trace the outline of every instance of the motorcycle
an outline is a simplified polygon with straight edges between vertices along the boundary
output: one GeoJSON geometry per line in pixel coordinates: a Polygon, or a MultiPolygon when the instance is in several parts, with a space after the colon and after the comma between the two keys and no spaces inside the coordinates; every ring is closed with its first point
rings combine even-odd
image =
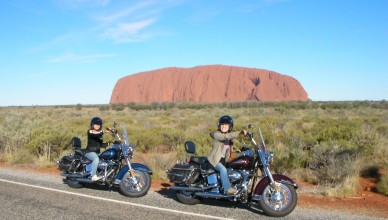
{"type": "Polygon", "coordinates": [[[124,122],[122,125],[122,139],[118,134],[116,127],[116,123],[113,124],[114,129],[109,129],[115,140],[109,148],[99,154],[99,162],[97,172],[96,174],[100,177],[100,180],[93,182],[90,177],[90,173],[92,165],[92,161],[85,157],[85,149],[81,149],[81,140],[77,137],[73,137],[71,144],[75,154],[69,154],[61,158],[61,160],[57,161],[58,166],[61,171],[61,176],[65,177],[64,181],[69,187],[76,188],[82,188],[86,182],[94,184],[119,187],[119,191],[124,195],[130,197],[140,197],[146,195],[151,185],[151,180],[152,170],[143,164],[137,163],[131,163],[135,146],[129,144],[129,142],[124,122]]]}
{"type": "MultiPolygon", "coordinates": [[[[214,199],[223,199],[255,206],[262,210],[266,215],[274,217],[282,217],[291,213],[297,205],[297,195],[296,190],[298,187],[297,183],[285,175],[271,173],[270,166],[273,160],[274,156],[273,152],[267,152],[265,144],[260,128],[258,129],[262,143],[259,145],[253,137],[253,132],[248,130],[246,137],[250,140],[252,148],[245,144],[241,148],[240,153],[237,157],[226,163],[229,179],[231,183],[238,191],[235,195],[227,195],[221,192],[221,183],[220,174],[211,166],[206,157],[194,156],[195,152],[195,143],[191,141],[185,141],[186,161],[179,161],[170,169],[166,171],[168,179],[175,184],[169,188],[175,191],[179,201],[185,204],[194,205],[199,203],[203,198],[214,199]]],[[[252,125],[248,124],[248,129],[252,129],[252,125]]]]}

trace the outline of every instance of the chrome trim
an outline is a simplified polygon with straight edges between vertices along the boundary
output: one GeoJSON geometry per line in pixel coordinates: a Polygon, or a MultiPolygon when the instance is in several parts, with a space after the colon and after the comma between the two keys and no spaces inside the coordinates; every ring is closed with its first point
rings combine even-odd
{"type": "Polygon", "coordinates": [[[251,200],[256,201],[260,201],[261,197],[261,195],[255,194],[254,193],[251,200]]]}

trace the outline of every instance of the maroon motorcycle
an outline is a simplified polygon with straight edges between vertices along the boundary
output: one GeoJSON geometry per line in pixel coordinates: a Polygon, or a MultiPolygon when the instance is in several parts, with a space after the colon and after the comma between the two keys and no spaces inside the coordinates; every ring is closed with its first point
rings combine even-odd
{"type": "MultiPolygon", "coordinates": [[[[192,156],[188,159],[188,154],[195,154],[195,143],[191,141],[185,141],[185,149],[187,153],[186,161],[177,162],[172,169],[167,170],[167,175],[170,181],[175,184],[169,188],[176,191],[178,198],[182,203],[192,205],[200,203],[201,199],[207,198],[212,199],[222,199],[249,204],[249,205],[258,206],[266,215],[274,217],[282,217],[291,213],[297,205],[297,195],[296,190],[298,187],[297,183],[285,175],[271,173],[270,168],[274,154],[271,152],[267,152],[260,128],[259,133],[262,142],[260,146],[253,137],[253,132],[249,131],[247,135],[251,142],[251,148],[244,144],[240,151],[241,153],[234,159],[226,163],[229,179],[233,187],[237,189],[239,193],[232,195],[227,195],[222,193],[222,189],[220,175],[210,164],[205,157],[192,156]]],[[[252,129],[252,125],[248,125],[248,129],[252,129]]]]}

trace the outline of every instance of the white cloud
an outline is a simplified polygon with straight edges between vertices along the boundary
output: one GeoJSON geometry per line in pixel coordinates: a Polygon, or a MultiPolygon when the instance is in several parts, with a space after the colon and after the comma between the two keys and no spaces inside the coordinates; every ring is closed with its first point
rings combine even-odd
{"type": "Polygon", "coordinates": [[[133,3],[114,12],[108,12],[105,16],[100,15],[93,18],[97,21],[100,22],[99,27],[101,30],[101,36],[106,39],[110,39],[117,43],[125,43],[139,41],[143,41],[152,37],[156,34],[150,32],[144,33],[146,28],[157,22],[159,17],[161,16],[164,11],[181,4],[182,0],[170,0],[166,1],[148,0],[144,0],[133,3]]]}
{"type": "Polygon", "coordinates": [[[59,56],[50,58],[45,61],[48,63],[52,63],[71,62],[83,62],[81,63],[90,62],[95,62],[99,60],[101,58],[110,57],[114,57],[118,55],[112,54],[96,54],[80,55],[70,52],[68,52],[64,54],[59,56]]]}
{"type": "Polygon", "coordinates": [[[102,36],[109,39],[113,39],[116,43],[131,42],[135,41],[144,40],[144,39],[146,35],[140,35],[139,32],[143,29],[144,29],[154,23],[157,19],[153,18],[149,19],[130,23],[125,23],[119,24],[115,27],[109,28],[102,34],[102,36]]]}
{"type": "Polygon", "coordinates": [[[153,5],[153,1],[141,1],[137,3],[121,10],[115,12],[108,15],[102,16],[96,16],[95,19],[104,23],[110,23],[122,20],[123,19],[128,19],[128,17],[133,16],[137,13],[139,14],[143,13],[141,11],[142,9],[146,9],[143,11],[149,11],[149,7],[153,5]]]}
{"type": "MultiPolygon", "coordinates": [[[[106,40],[116,43],[123,43],[143,41],[161,33],[153,33],[150,31],[145,32],[147,28],[156,23],[163,12],[169,8],[174,7],[182,3],[180,0],[157,1],[153,0],[131,1],[118,3],[108,0],[53,0],[56,4],[60,4],[61,6],[76,9],[89,6],[91,7],[104,6],[103,11],[104,15],[96,16],[97,11],[95,10],[88,12],[89,18],[96,22],[92,27],[81,27],[75,26],[68,32],[28,49],[25,53],[36,53],[55,49],[58,50],[68,51],[75,47],[81,47],[85,50],[99,40],[98,37],[102,37],[106,40]],[[93,12],[94,16],[90,17],[93,12]]],[[[71,61],[86,62],[94,62],[99,57],[87,56],[82,56],[70,53],[65,53],[61,56],[50,58],[45,61],[50,63],[57,62],[71,61]]],[[[76,10],[76,12],[84,12],[84,10],[76,10]]]]}
{"type": "MultiPolygon", "coordinates": [[[[69,32],[61,36],[56,37],[53,39],[31,48],[30,48],[26,50],[26,53],[32,53],[39,52],[45,50],[50,49],[58,45],[59,45],[67,43],[74,43],[75,39],[77,39],[77,33],[71,32],[69,32]]],[[[78,39],[81,34],[78,33],[78,39]]]]}

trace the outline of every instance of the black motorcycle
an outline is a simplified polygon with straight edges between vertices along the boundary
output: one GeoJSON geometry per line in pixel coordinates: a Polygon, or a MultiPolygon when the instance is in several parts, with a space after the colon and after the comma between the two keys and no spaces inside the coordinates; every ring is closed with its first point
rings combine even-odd
{"type": "MultiPolygon", "coordinates": [[[[251,140],[252,149],[245,143],[241,149],[241,154],[234,159],[226,163],[229,179],[231,183],[238,191],[235,195],[226,195],[221,190],[221,183],[220,174],[211,166],[206,157],[191,156],[189,159],[186,155],[186,162],[177,162],[172,169],[167,170],[167,175],[170,181],[175,184],[169,188],[176,191],[178,199],[183,203],[191,205],[198,204],[203,198],[218,199],[223,199],[255,206],[256,204],[267,216],[280,217],[288,215],[293,211],[297,203],[297,197],[296,190],[298,186],[293,180],[284,175],[271,173],[270,168],[274,154],[271,152],[267,152],[260,128],[259,132],[262,142],[261,146],[254,140],[252,132],[248,132],[247,137],[251,140]]],[[[195,144],[191,141],[185,141],[185,149],[188,154],[195,154],[195,144]]],[[[247,128],[252,129],[251,124],[247,128]]]]}
{"type": "Polygon", "coordinates": [[[111,147],[103,152],[99,154],[99,163],[97,171],[97,175],[102,178],[97,181],[93,182],[90,177],[92,161],[85,157],[85,149],[81,149],[81,140],[77,137],[75,137],[70,141],[74,151],[74,154],[67,155],[57,162],[59,168],[62,172],[61,175],[67,178],[65,180],[69,187],[76,188],[82,188],[85,183],[90,183],[102,185],[106,185],[110,187],[114,186],[118,186],[121,193],[126,196],[131,197],[140,197],[146,195],[151,185],[151,179],[152,171],[145,165],[138,163],[131,163],[131,157],[132,159],[135,146],[129,144],[125,124],[122,124],[122,140],[120,137],[116,128],[116,124],[114,123],[114,129],[110,129],[112,136],[116,138],[111,147]]]}

